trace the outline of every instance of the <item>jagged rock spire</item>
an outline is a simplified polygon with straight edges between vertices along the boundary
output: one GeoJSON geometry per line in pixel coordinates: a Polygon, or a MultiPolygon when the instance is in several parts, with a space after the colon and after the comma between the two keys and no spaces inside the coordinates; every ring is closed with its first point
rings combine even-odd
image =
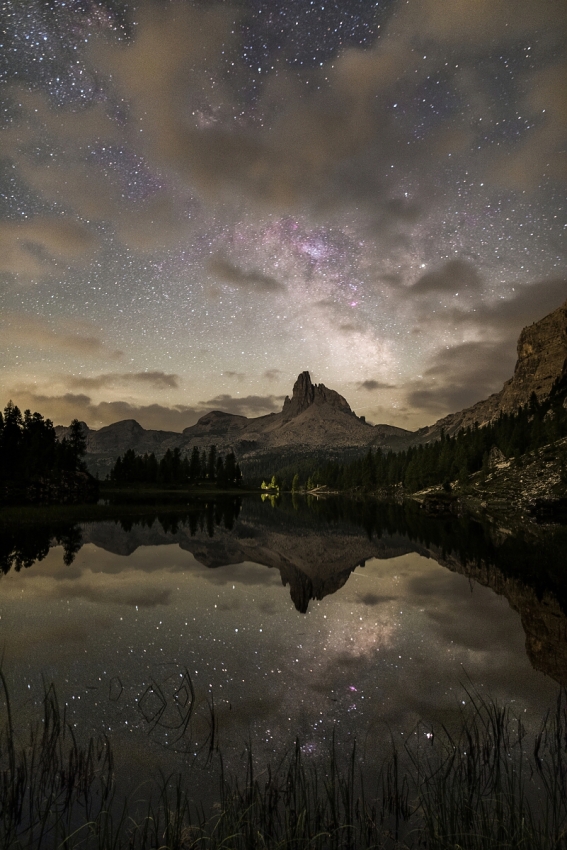
{"type": "Polygon", "coordinates": [[[352,411],[347,401],[335,391],[327,389],[323,384],[313,384],[308,371],[300,373],[294,385],[292,399],[286,396],[282,410],[283,420],[288,420],[297,416],[313,404],[325,404],[352,415],[352,411]]]}

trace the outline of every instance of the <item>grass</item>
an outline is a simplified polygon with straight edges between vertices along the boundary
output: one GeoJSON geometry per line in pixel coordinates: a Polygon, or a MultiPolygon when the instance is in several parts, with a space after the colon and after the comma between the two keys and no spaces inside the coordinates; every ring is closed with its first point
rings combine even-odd
{"type": "Polygon", "coordinates": [[[469,692],[472,709],[462,714],[457,731],[418,725],[404,748],[391,747],[390,755],[378,769],[371,788],[364,776],[365,760],[361,758],[355,744],[345,758],[333,737],[327,756],[320,761],[304,754],[299,739],[279,761],[258,772],[251,745],[246,748],[239,776],[227,772],[216,743],[216,719],[211,705],[211,726],[207,759],[217,774],[220,800],[208,810],[192,801],[199,776],[161,776],[141,801],[136,793],[122,799],[116,786],[111,742],[104,735],[80,744],[61,711],[53,687],[45,689],[42,719],[28,729],[23,742],[15,732],[8,690],[0,670],[4,715],[0,738],[0,846],[5,850],[74,850],[81,847],[96,850],[289,850],[363,850],[370,848],[429,848],[433,850],[564,850],[567,846],[567,718],[565,694],[560,695],[554,712],[543,718],[538,733],[530,736],[508,708],[469,692]]]}

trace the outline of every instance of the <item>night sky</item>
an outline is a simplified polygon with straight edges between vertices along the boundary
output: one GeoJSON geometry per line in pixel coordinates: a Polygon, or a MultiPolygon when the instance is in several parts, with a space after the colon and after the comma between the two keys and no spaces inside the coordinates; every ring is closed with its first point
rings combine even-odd
{"type": "Polygon", "coordinates": [[[0,252],[2,407],[10,398],[65,425],[75,416],[94,427],[133,417],[145,427],[181,430],[212,408],[253,416],[279,410],[300,370],[344,395],[370,421],[416,428],[495,392],[512,373],[518,332],[566,300],[567,0],[243,0],[237,3],[14,0],[0,3],[0,252]]]}

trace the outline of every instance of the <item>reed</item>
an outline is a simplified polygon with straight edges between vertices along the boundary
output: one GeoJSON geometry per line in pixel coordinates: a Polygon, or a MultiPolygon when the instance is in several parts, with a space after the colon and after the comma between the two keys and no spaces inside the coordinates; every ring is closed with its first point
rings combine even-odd
{"type": "Polygon", "coordinates": [[[567,850],[567,718],[565,693],[560,694],[554,711],[543,718],[537,734],[531,736],[509,709],[468,689],[469,705],[453,728],[418,725],[403,747],[393,745],[371,784],[365,777],[365,761],[354,744],[346,758],[333,735],[325,758],[306,756],[298,739],[278,761],[259,770],[250,742],[246,747],[240,772],[228,772],[218,745],[218,725],[213,701],[209,706],[211,732],[204,758],[217,775],[220,801],[209,809],[193,801],[200,776],[193,774],[162,776],[123,798],[116,787],[111,743],[105,735],[80,744],[61,710],[53,687],[45,688],[42,719],[30,726],[22,743],[16,735],[6,681],[0,670],[4,716],[0,733],[0,847],[4,850],[268,850],[352,850],[422,848],[433,850],[567,850]]]}

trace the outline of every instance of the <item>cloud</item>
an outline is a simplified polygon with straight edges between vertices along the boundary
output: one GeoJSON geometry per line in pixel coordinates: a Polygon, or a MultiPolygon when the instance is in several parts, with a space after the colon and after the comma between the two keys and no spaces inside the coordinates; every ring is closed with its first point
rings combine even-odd
{"type": "Polygon", "coordinates": [[[149,585],[141,587],[132,587],[127,583],[121,584],[113,581],[112,586],[92,584],[86,581],[64,582],[54,588],[53,595],[58,598],[81,598],[98,604],[125,605],[135,607],[151,608],[160,605],[169,605],[171,596],[171,589],[149,585]]]}
{"type": "Polygon", "coordinates": [[[2,334],[2,343],[32,349],[37,351],[73,353],[94,357],[120,359],[124,353],[107,345],[99,336],[94,333],[94,329],[90,323],[81,321],[73,322],[66,320],[59,320],[55,328],[44,318],[24,313],[6,312],[1,320],[2,334]]]}
{"type": "Polygon", "coordinates": [[[324,85],[314,85],[311,94],[292,71],[266,77],[256,109],[270,120],[245,125],[241,118],[244,106],[239,78],[225,72],[235,54],[238,29],[234,24],[234,9],[200,8],[174,3],[165,8],[147,5],[140,9],[135,40],[120,45],[99,41],[88,50],[93,67],[106,79],[110,73],[116,96],[129,104],[129,123],[144,130],[137,140],[149,162],[174,173],[208,202],[235,201],[239,204],[251,201],[273,211],[303,208],[322,209],[360,203],[382,210],[387,218],[402,222],[415,221],[414,205],[395,198],[378,177],[373,163],[386,160],[401,149],[381,96],[404,73],[414,82],[407,67],[412,61],[411,45],[378,52],[347,50],[326,67],[312,74],[324,85]]]}
{"type": "Polygon", "coordinates": [[[90,427],[97,428],[126,419],[136,419],[145,429],[167,430],[179,432],[193,424],[203,415],[204,409],[198,406],[176,405],[166,406],[153,403],[148,405],[136,404],[123,400],[95,402],[86,394],[65,393],[61,395],[50,395],[38,393],[28,388],[15,387],[8,391],[7,397],[12,399],[21,409],[29,408],[33,411],[37,410],[56,424],[68,425],[74,417],[86,422],[90,427]]]}
{"type": "Polygon", "coordinates": [[[564,7],[559,3],[534,3],[530,0],[477,0],[473,5],[466,0],[453,0],[450,5],[441,0],[412,0],[398,24],[412,35],[419,35],[424,42],[431,38],[443,45],[455,45],[462,49],[483,47],[506,43],[524,35],[531,38],[551,28],[563,28],[565,23],[564,7]]]}
{"type": "MultiPolygon", "coordinates": [[[[173,182],[213,203],[231,201],[283,210],[326,212],[346,207],[363,209],[381,232],[411,229],[426,211],[423,199],[431,200],[439,168],[445,169],[447,152],[468,151],[476,137],[473,124],[480,109],[485,114],[494,96],[476,70],[480,60],[500,46],[526,34],[557,44],[564,25],[563,3],[503,0],[454,1],[449,8],[445,0],[413,0],[408,4],[397,3],[373,49],[347,48],[305,79],[281,67],[263,78],[254,112],[264,120],[246,123],[243,78],[238,72],[239,12],[230,6],[144,3],[137,8],[135,37],[120,42],[91,38],[83,58],[91,74],[100,80],[110,98],[124,105],[122,121],[116,121],[101,101],[79,111],[54,109],[43,95],[12,87],[24,119],[3,131],[4,146],[28,180],[48,201],[66,202],[83,217],[113,219],[119,238],[139,251],[180,238],[191,225],[183,215],[175,192],[163,188],[173,182]],[[132,140],[145,168],[162,178],[140,206],[124,202],[120,175],[84,153],[88,145],[132,149],[132,140]],[[438,72],[457,101],[463,93],[460,120],[444,120],[444,114],[421,123],[414,104],[422,101],[422,87],[438,72]],[[392,178],[391,168],[411,164],[420,171],[421,198],[408,198],[392,178]],[[46,138],[54,143],[49,167],[30,154],[46,138]],[[454,46],[462,60],[449,68],[446,60],[454,46]],[[391,107],[403,93],[403,119],[391,107]],[[416,140],[414,130],[418,123],[426,138],[416,140]],[[472,105],[466,98],[482,89],[472,105]]],[[[541,119],[541,108],[547,109],[538,139],[523,150],[513,139],[487,157],[502,167],[511,151],[510,170],[541,169],[541,163],[532,163],[532,151],[545,150],[542,161],[553,155],[547,176],[565,174],[560,164],[564,113],[563,66],[559,63],[529,77],[510,96],[541,119]]]]}
{"type": "Polygon", "coordinates": [[[473,265],[463,260],[455,259],[447,262],[439,269],[424,273],[411,288],[411,291],[420,294],[427,294],[437,292],[443,293],[448,292],[452,294],[478,291],[482,285],[482,279],[473,265]]]}
{"type": "Polygon", "coordinates": [[[359,596],[358,601],[362,604],[369,607],[374,607],[378,605],[387,603],[395,601],[397,597],[385,595],[380,595],[370,592],[359,596]]]}
{"type": "Polygon", "coordinates": [[[228,394],[221,394],[207,401],[199,403],[202,408],[213,409],[238,415],[251,416],[257,416],[280,411],[284,396],[273,396],[275,395],[261,396],[251,395],[244,397],[235,397],[228,394]]]}
{"type": "Polygon", "coordinates": [[[399,273],[385,273],[380,275],[380,281],[388,285],[394,287],[399,287],[403,280],[403,276],[399,273]]]}
{"type": "Polygon", "coordinates": [[[192,406],[180,404],[168,406],[157,404],[138,404],[122,400],[94,402],[90,396],[80,393],[66,393],[59,395],[41,394],[30,388],[17,387],[9,390],[6,398],[11,398],[20,408],[36,410],[56,423],[66,425],[74,418],[84,421],[91,427],[97,428],[126,419],[135,419],[146,429],[167,430],[179,432],[192,425],[209,410],[220,410],[224,412],[253,417],[280,411],[284,396],[257,396],[235,397],[228,394],[222,394],[192,406]]]}
{"type": "Polygon", "coordinates": [[[510,346],[508,340],[503,342],[466,342],[441,351],[436,354],[430,366],[424,372],[423,380],[414,382],[408,389],[407,401],[411,407],[436,415],[442,415],[465,408],[501,389],[505,381],[512,376],[515,359],[515,350],[510,346]]]}
{"type": "Polygon", "coordinates": [[[380,389],[395,389],[394,385],[371,379],[359,382],[358,386],[360,389],[364,389],[368,391],[374,391],[380,389]]]}
{"type": "Polygon", "coordinates": [[[223,374],[225,376],[232,379],[236,379],[240,382],[245,379],[246,376],[245,373],[238,372],[234,371],[224,371],[223,374]]]}
{"type": "Polygon", "coordinates": [[[37,216],[22,222],[4,221],[0,223],[0,272],[30,276],[37,276],[54,269],[58,260],[73,262],[91,254],[98,245],[98,239],[92,231],[80,222],[63,216],[37,216]]]}
{"type": "Polygon", "coordinates": [[[92,377],[74,376],[67,376],[63,379],[73,389],[82,389],[89,390],[120,386],[134,383],[148,386],[158,390],[179,388],[179,375],[165,373],[161,371],[148,371],[136,373],[109,373],[92,377]]]}
{"type": "MultiPolygon", "coordinates": [[[[522,328],[542,318],[559,307],[567,299],[567,279],[555,278],[516,287],[511,296],[486,303],[477,302],[473,310],[455,303],[443,311],[443,327],[453,328],[466,339],[462,343],[438,350],[424,369],[422,379],[412,382],[405,387],[407,405],[437,417],[463,409],[499,391],[506,380],[512,376],[515,362],[517,341],[522,328]]],[[[429,327],[434,319],[431,311],[423,309],[421,321],[429,327]]]]}
{"type": "Polygon", "coordinates": [[[245,289],[271,293],[282,292],[286,290],[286,286],[272,277],[264,275],[257,271],[246,272],[227,261],[220,258],[214,258],[209,261],[208,266],[209,272],[225,283],[235,287],[245,289]]]}
{"type": "Polygon", "coordinates": [[[457,306],[448,312],[448,317],[453,324],[471,325],[486,329],[502,338],[506,337],[515,340],[524,326],[540,319],[560,306],[567,298],[567,278],[551,278],[518,287],[510,298],[499,298],[496,302],[478,305],[474,311],[461,309],[457,306]]]}
{"type": "Polygon", "coordinates": [[[282,375],[282,371],[276,368],[272,368],[274,369],[269,369],[265,371],[263,376],[268,380],[273,381],[278,380],[281,375],[282,375]]]}

